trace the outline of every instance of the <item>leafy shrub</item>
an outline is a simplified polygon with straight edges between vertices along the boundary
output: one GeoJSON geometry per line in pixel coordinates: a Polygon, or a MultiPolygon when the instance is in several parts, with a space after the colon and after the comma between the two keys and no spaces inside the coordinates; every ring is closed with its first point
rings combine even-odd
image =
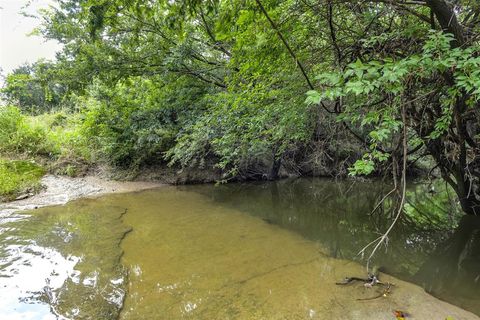
{"type": "Polygon", "coordinates": [[[97,159],[104,159],[109,163],[122,168],[135,169],[144,164],[163,163],[165,152],[173,147],[180,127],[198,112],[195,110],[197,97],[201,96],[202,89],[197,86],[183,87],[178,87],[178,83],[183,83],[183,79],[178,79],[174,82],[166,84],[159,84],[152,81],[139,78],[131,78],[117,84],[113,87],[108,87],[100,83],[95,83],[90,89],[90,96],[79,103],[84,107],[80,114],[83,118],[82,127],[82,133],[92,144],[95,150],[97,159]]]}
{"type": "Polygon", "coordinates": [[[167,155],[173,164],[178,163],[185,167],[203,167],[209,157],[217,161],[216,166],[220,168],[228,175],[233,176],[242,175],[254,170],[263,171],[268,164],[277,159],[281,159],[286,152],[295,150],[296,146],[306,142],[311,136],[314,128],[310,108],[304,104],[301,97],[289,97],[279,90],[273,90],[267,85],[263,86],[259,83],[256,88],[242,88],[239,83],[239,92],[218,93],[206,97],[209,106],[207,111],[197,118],[195,123],[188,127],[179,134],[175,147],[170,150],[167,155]]]}
{"type": "Polygon", "coordinates": [[[55,72],[55,67],[53,63],[40,60],[32,64],[25,64],[15,69],[11,73],[6,76],[4,85],[0,90],[0,94],[5,101],[16,105],[24,112],[32,115],[39,114],[56,109],[65,103],[66,89],[68,88],[57,81],[53,75],[55,72]]]}

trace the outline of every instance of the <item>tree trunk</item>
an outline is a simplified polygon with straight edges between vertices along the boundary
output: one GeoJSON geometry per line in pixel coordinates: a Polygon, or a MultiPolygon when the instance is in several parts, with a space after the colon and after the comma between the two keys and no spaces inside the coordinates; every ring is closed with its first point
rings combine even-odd
{"type": "Polygon", "coordinates": [[[270,172],[267,178],[269,180],[274,180],[278,179],[279,175],[279,171],[281,166],[281,157],[274,157],[274,158],[270,172]]]}
{"type": "Polygon", "coordinates": [[[452,42],[452,47],[458,47],[464,45],[466,41],[465,37],[465,33],[463,28],[458,21],[454,8],[450,3],[444,0],[427,0],[426,2],[433,12],[439,23],[442,29],[446,32],[453,34],[455,39],[453,43],[452,42]]]}
{"type": "Polygon", "coordinates": [[[424,263],[414,277],[423,284],[427,291],[440,296],[449,295],[450,292],[465,292],[466,297],[471,293],[480,291],[480,283],[478,280],[480,276],[480,217],[470,216],[464,216],[453,234],[445,241],[439,244],[434,252],[424,263]]]}
{"type": "MultiPolygon", "coordinates": [[[[473,164],[468,163],[468,147],[477,148],[467,129],[467,122],[465,114],[468,109],[465,102],[468,100],[468,93],[463,91],[463,96],[457,99],[454,107],[450,138],[432,143],[427,147],[441,169],[442,176],[454,189],[459,199],[462,209],[466,214],[473,215],[480,215],[480,195],[476,194],[479,192],[479,179],[471,174],[477,169],[473,164]],[[456,150],[455,155],[448,155],[449,150],[446,146],[454,144],[456,150]]],[[[467,45],[467,38],[465,30],[459,22],[457,16],[454,6],[449,2],[445,0],[426,0],[427,5],[429,6],[440,25],[443,31],[450,33],[454,36],[454,40],[449,44],[454,48],[467,45]]],[[[445,81],[449,86],[453,86],[455,82],[453,75],[449,70],[443,74],[445,81]]]]}

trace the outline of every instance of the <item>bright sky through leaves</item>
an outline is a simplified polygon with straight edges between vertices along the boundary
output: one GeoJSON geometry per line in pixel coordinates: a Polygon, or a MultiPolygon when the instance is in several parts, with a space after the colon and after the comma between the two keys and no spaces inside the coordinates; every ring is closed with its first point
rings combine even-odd
{"type": "Polygon", "coordinates": [[[41,36],[27,36],[39,23],[38,19],[23,16],[20,12],[23,10],[26,4],[30,3],[30,6],[25,10],[30,14],[36,14],[38,9],[47,7],[54,2],[50,0],[0,0],[0,67],[4,76],[20,65],[26,62],[33,62],[41,58],[50,59],[55,59],[55,54],[61,47],[56,41],[45,41],[41,36]]]}

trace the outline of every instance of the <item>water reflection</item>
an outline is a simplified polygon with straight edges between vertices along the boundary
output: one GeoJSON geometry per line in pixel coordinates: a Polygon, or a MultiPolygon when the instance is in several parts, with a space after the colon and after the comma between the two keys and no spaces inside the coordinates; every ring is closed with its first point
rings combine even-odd
{"type": "MultiPolygon", "coordinates": [[[[122,261],[129,270],[128,293],[120,319],[253,319],[391,319],[393,309],[409,310],[418,319],[446,318],[451,315],[455,319],[479,319],[473,315],[463,312],[437,300],[424,292],[421,288],[384,275],[384,281],[393,281],[396,285],[392,294],[386,299],[377,299],[366,303],[355,299],[368,299],[382,294],[382,287],[367,289],[362,285],[343,287],[334,284],[347,275],[364,275],[364,268],[356,263],[327,256],[320,241],[311,241],[295,233],[275,225],[276,213],[270,211],[263,220],[246,214],[244,209],[260,206],[262,210],[267,210],[271,204],[270,198],[262,200],[271,190],[265,185],[249,186],[246,196],[238,185],[231,185],[223,197],[214,186],[193,186],[178,188],[164,188],[157,191],[142,192],[130,198],[115,196],[118,202],[130,209],[123,220],[134,228],[121,244],[125,252],[122,261]]],[[[279,217],[295,226],[309,227],[306,209],[303,216],[295,216],[294,211],[279,217]]],[[[301,206],[291,201],[278,203],[278,215],[284,206],[289,210],[301,206]]],[[[343,254],[345,245],[340,237],[337,248],[343,254]]],[[[363,231],[359,227],[355,234],[361,235],[363,231]]],[[[308,201],[308,195],[299,200],[308,201]]],[[[281,186],[278,191],[282,194],[281,186]]]]}
{"type": "Polygon", "coordinates": [[[460,221],[459,225],[452,234],[436,246],[435,250],[425,261],[415,275],[415,280],[423,284],[428,291],[442,298],[454,301],[457,304],[466,307],[471,307],[478,314],[480,310],[479,306],[480,278],[480,217],[474,216],[465,216],[460,221]]]}
{"type": "MultiPolygon", "coordinates": [[[[207,196],[218,204],[237,209],[262,219],[266,222],[281,226],[299,233],[308,239],[320,242],[330,256],[352,260],[361,260],[358,253],[365,245],[376,238],[387,229],[391,221],[389,215],[393,205],[392,200],[387,201],[372,215],[372,211],[380,199],[391,190],[391,186],[378,182],[359,182],[337,181],[322,179],[295,179],[275,182],[184,187],[207,196]]],[[[403,279],[421,284],[430,292],[446,300],[451,301],[480,315],[480,237],[477,225],[478,217],[465,217],[461,219],[462,215],[451,193],[443,184],[412,184],[408,187],[406,213],[395,228],[389,239],[388,247],[378,251],[373,263],[382,270],[403,279]]]]}
{"type": "Polygon", "coordinates": [[[33,241],[30,244],[18,245],[11,244],[4,247],[0,261],[0,275],[1,279],[0,296],[0,318],[5,319],[56,319],[54,307],[58,298],[54,289],[61,287],[72,272],[75,265],[79,262],[79,258],[74,256],[64,257],[55,249],[47,248],[35,245],[33,241]]]}
{"type": "MultiPolygon", "coordinates": [[[[359,260],[358,251],[389,226],[389,209],[394,203],[388,201],[372,215],[372,208],[392,187],[381,183],[342,182],[320,179],[298,179],[264,183],[170,187],[138,193],[106,196],[98,199],[76,201],[64,206],[45,208],[21,214],[8,215],[0,220],[0,319],[153,319],[157,318],[232,319],[306,318],[319,319],[384,319],[390,317],[392,308],[408,308],[418,319],[430,319],[437,308],[442,311],[442,319],[449,315],[457,319],[475,319],[474,315],[468,315],[425,294],[420,288],[392,279],[398,285],[389,299],[360,303],[354,299],[376,295],[362,286],[344,288],[333,284],[345,276],[363,276],[364,268],[350,260],[359,260]]],[[[480,225],[474,217],[459,218],[454,199],[439,186],[413,186],[409,187],[407,213],[391,235],[387,251],[381,249],[374,263],[390,274],[422,285],[437,296],[480,314],[480,225]]]]}
{"type": "Polygon", "coordinates": [[[110,205],[94,206],[88,201],[79,201],[65,206],[43,208],[27,214],[11,214],[1,219],[0,252],[0,319],[60,319],[81,318],[112,319],[116,317],[123,302],[125,272],[119,262],[122,251],[119,246],[120,241],[128,230],[120,221],[125,209],[110,205]]]}

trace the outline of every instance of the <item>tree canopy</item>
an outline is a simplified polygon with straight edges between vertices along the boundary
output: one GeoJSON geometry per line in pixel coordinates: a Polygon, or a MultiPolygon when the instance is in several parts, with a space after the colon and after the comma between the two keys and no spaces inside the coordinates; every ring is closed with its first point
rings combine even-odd
{"type": "MultiPolygon", "coordinates": [[[[465,214],[480,214],[480,109],[480,3],[475,0],[382,0],[368,1],[328,0],[181,0],[177,1],[99,0],[57,0],[57,5],[44,13],[40,33],[64,44],[56,64],[48,68],[48,78],[55,88],[62,88],[62,99],[77,101],[77,108],[85,114],[86,131],[114,163],[139,164],[151,161],[161,161],[175,165],[203,167],[212,165],[221,169],[226,180],[232,177],[254,177],[277,178],[281,167],[300,174],[363,174],[382,173],[391,176],[395,182],[408,171],[425,162],[428,175],[435,171],[455,190],[465,214]]],[[[18,71],[4,90],[11,96],[26,97],[15,83],[26,81],[18,71]]],[[[47,71],[39,68],[34,77],[41,80],[47,71]]]]}

